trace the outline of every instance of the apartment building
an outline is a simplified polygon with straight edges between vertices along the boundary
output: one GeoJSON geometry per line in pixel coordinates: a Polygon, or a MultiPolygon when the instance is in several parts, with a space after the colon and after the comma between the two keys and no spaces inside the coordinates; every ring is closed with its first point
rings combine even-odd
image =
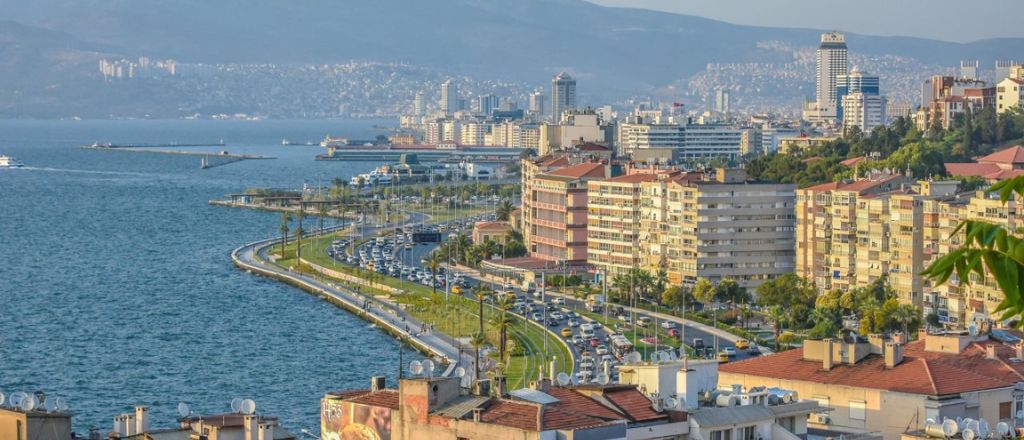
{"type": "Polygon", "coordinates": [[[643,268],[652,272],[665,269],[672,283],[691,285],[700,277],[716,282],[726,278],[734,279],[743,287],[754,288],[764,281],[793,271],[795,186],[786,184],[773,184],[748,181],[743,170],[718,169],[712,176],[695,173],[668,174],[641,182],[640,238],[643,268]]]}
{"type": "Polygon", "coordinates": [[[524,236],[531,257],[571,266],[585,264],[587,259],[587,205],[588,201],[587,186],[589,181],[609,178],[611,174],[611,167],[604,163],[586,162],[531,175],[528,181],[524,172],[523,202],[524,220],[524,236]]]}
{"type": "Polygon", "coordinates": [[[631,269],[641,267],[643,251],[640,241],[641,219],[642,184],[652,182],[659,178],[655,173],[635,173],[602,180],[588,181],[587,236],[588,249],[587,262],[610,276],[626,273],[631,269]]]}

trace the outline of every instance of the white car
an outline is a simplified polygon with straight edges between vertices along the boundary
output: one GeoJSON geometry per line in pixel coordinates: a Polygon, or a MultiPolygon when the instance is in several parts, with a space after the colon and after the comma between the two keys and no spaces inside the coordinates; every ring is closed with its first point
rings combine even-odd
{"type": "Polygon", "coordinates": [[[551,300],[552,304],[560,305],[564,305],[565,303],[565,299],[561,297],[555,297],[551,300]]]}
{"type": "Polygon", "coordinates": [[[569,319],[567,323],[568,326],[571,327],[576,327],[580,325],[580,323],[578,320],[574,319],[569,319]]]}
{"type": "Polygon", "coordinates": [[[677,324],[673,322],[669,321],[663,321],[660,325],[662,326],[661,327],[667,330],[677,328],[677,324]]]}
{"type": "Polygon", "coordinates": [[[600,355],[604,355],[609,353],[607,346],[603,345],[599,345],[595,350],[595,354],[600,355]]]}
{"type": "Polygon", "coordinates": [[[559,311],[554,311],[549,314],[549,317],[556,320],[560,320],[565,318],[565,316],[559,311]]]}
{"type": "Polygon", "coordinates": [[[721,353],[726,355],[729,357],[734,357],[738,354],[737,353],[736,349],[733,347],[726,347],[722,349],[721,353]]]}

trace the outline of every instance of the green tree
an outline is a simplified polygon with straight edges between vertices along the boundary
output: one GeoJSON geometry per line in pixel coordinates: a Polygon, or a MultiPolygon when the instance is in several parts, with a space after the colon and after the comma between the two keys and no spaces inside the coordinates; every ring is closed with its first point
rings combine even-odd
{"type": "Polygon", "coordinates": [[[819,295],[815,301],[815,309],[827,308],[834,309],[841,309],[841,298],[844,292],[837,290],[832,290],[819,295]]]}
{"type": "MultiPolygon", "coordinates": [[[[1018,233],[1007,230],[1003,226],[979,220],[963,220],[954,231],[954,234],[963,234],[964,239],[961,247],[934,261],[923,273],[936,285],[946,283],[955,272],[960,283],[968,284],[972,282],[969,275],[973,272],[983,279],[987,275],[991,275],[995,280],[1004,297],[995,312],[1002,314],[1001,320],[1015,319],[1018,326],[1024,325],[1024,319],[1019,319],[1024,312],[1024,249],[1024,241],[1018,233]]],[[[1007,203],[1012,196],[1024,197],[1024,175],[995,183],[988,191],[998,193],[1002,202],[1007,203]]]]}
{"type": "MultiPolygon", "coordinates": [[[[438,253],[433,253],[427,258],[426,265],[429,270],[430,270],[431,274],[436,275],[441,266],[442,261],[438,253]]],[[[436,295],[436,283],[432,278],[431,282],[432,294],[436,295]]]]}
{"type": "Polygon", "coordinates": [[[327,214],[327,205],[323,203],[319,203],[318,206],[319,228],[319,233],[322,234],[324,233],[324,221],[327,214]]]}
{"type": "Polygon", "coordinates": [[[805,280],[794,274],[788,273],[763,283],[757,288],[759,302],[767,306],[778,305],[784,308],[790,308],[798,304],[804,305],[808,307],[812,306],[816,297],[816,289],[805,280]]]}
{"type": "Polygon", "coordinates": [[[499,359],[507,365],[506,353],[507,337],[507,331],[515,322],[509,312],[513,305],[512,297],[506,295],[502,295],[498,301],[498,307],[500,312],[491,318],[490,322],[491,326],[497,330],[499,334],[499,359]]]}
{"type": "Polygon", "coordinates": [[[780,337],[782,329],[786,319],[786,314],[781,306],[777,305],[774,305],[769,307],[766,313],[766,318],[771,324],[773,329],[775,340],[775,352],[779,351],[780,347],[780,337]]]}
{"type": "Polygon", "coordinates": [[[282,238],[281,243],[281,254],[282,258],[284,257],[285,249],[287,245],[288,238],[288,234],[290,230],[291,214],[288,211],[282,212],[279,228],[280,233],[282,238]]]}
{"type": "Polygon", "coordinates": [[[471,337],[470,344],[474,347],[475,353],[475,361],[474,365],[475,369],[475,378],[479,379],[481,376],[481,366],[482,362],[481,353],[482,348],[487,344],[486,334],[482,331],[473,333],[471,337]]]}
{"type": "Polygon", "coordinates": [[[692,293],[695,299],[699,302],[704,305],[705,310],[709,308],[716,298],[718,293],[717,289],[712,282],[704,278],[698,278],[698,279],[693,288],[692,293]]]}
{"type": "Polygon", "coordinates": [[[514,209],[513,203],[506,199],[501,201],[496,210],[496,215],[498,220],[503,221],[509,221],[511,213],[514,209]]]}
{"type": "Polygon", "coordinates": [[[826,307],[820,307],[813,310],[813,316],[815,324],[809,332],[808,336],[815,339],[830,338],[834,338],[839,336],[842,329],[842,314],[840,310],[836,308],[826,307]]]}
{"type": "Polygon", "coordinates": [[[295,231],[295,235],[297,243],[297,260],[301,260],[302,239],[304,231],[303,226],[303,222],[305,218],[305,211],[300,202],[299,208],[296,214],[296,218],[298,222],[298,225],[295,231]]]}

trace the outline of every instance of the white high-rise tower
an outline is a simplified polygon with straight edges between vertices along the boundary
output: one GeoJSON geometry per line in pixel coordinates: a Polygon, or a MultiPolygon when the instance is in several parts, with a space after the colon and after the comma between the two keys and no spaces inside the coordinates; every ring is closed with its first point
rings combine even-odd
{"type": "Polygon", "coordinates": [[[848,67],[848,54],[844,35],[837,32],[822,33],[821,43],[816,53],[816,102],[819,120],[836,119],[838,102],[837,93],[837,76],[846,75],[848,67]]]}
{"type": "Polygon", "coordinates": [[[418,92],[415,96],[414,102],[413,109],[414,116],[425,116],[425,106],[424,97],[422,92],[418,92]]]}
{"type": "Polygon", "coordinates": [[[447,115],[453,115],[458,109],[458,94],[457,85],[450,79],[441,84],[441,88],[440,105],[441,111],[447,115]]]}
{"type": "Polygon", "coordinates": [[[553,78],[552,83],[551,103],[552,109],[552,117],[556,122],[560,120],[563,111],[569,109],[574,109],[576,105],[576,81],[567,72],[562,72],[553,78]]]}

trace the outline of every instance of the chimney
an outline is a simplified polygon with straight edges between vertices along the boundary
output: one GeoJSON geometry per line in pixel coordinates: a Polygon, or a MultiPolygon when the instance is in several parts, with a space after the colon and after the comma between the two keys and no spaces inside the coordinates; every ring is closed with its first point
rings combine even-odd
{"type": "Polygon", "coordinates": [[[258,436],[258,440],[274,440],[274,425],[271,423],[260,423],[258,429],[259,429],[258,436]]]}
{"type": "Polygon", "coordinates": [[[557,356],[553,356],[553,360],[550,362],[549,367],[549,374],[548,378],[553,380],[556,376],[556,366],[557,356]]]}
{"type": "Polygon", "coordinates": [[[371,386],[370,388],[371,392],[375,392],[383,390],[386,388],[386,377],[382,376],[373,376],[371,379],[371,386]]]}
{"type": "Polygon", "coordinates": [[[823,351],[822,355],[823,363],[823,370],[830,371],[834,365],[833,353],[833,349],[835,340],[831,338],[823,339],[823,351]]]}
{"type": "Polygon", "coordinates": [[[142,406],[136,406],[135,411],[136,433],[140,434],[148,432],[150,427],[149,424],[149,418],[148,407],[142,406]]]}
{"type": "Polygon", "coordinates": [[[903,346],[893,342],[886,342],[884,348],[885,367],[889,369],[893,368],[901,363],[903,359],[903,346]]]}
{"type": "Polygon", "coordinates": [[[1016,357],[1021,360],[1024,360],[1024,341],[1021,341],[1014,345],[1015,353],[1016,357]]]}
{"type": "Polygon", "coordinates": [[[884,350],[885,338],[882,334],[873,333],[868,335],[868,340],[871,354],[883,354],[884,350]]]}
{"type": "Polygon", "coordinates": [[[243,419],[243,435],[242,440],[258,440],[258,417],[254,415],[250,414],[246,414],[243,419]]]}
{"type": "Polygon", "coordinates": [[[482,418],[482,412],[483,412],[482,408],[474,408],[472,411],[473,417],[473,421],[477,423],[480,423],[482,418]]]}
{"type": "Polygon", "coordinates": [[[995,344],[987,344],[986,347],[986,357],[993,360],[997,359],[996,352],[996,348],[995,344]]]}
{"type": "Polygon", "coordinates": [[[135,422],[135,415],[130,413],[123,415],[124,421],[124,436],[132,436],[138,433],[134,430],[136,429],[135,422]]]}
{"type": "Polygon", "coordinates": [[[908,335],[905,334],[901,332],[895,332],[893,335],[893,340],[897,343],[903,345],[907,344],[909,342],[908,339],[908,335]]]}
{"type": "Polygon", "coordinates": [[[504,398],[508,397],[507,380],[506,376],[502,375],[497,375],[494,379],[495,381],[496,393],[498,397],[504,398]]]}

